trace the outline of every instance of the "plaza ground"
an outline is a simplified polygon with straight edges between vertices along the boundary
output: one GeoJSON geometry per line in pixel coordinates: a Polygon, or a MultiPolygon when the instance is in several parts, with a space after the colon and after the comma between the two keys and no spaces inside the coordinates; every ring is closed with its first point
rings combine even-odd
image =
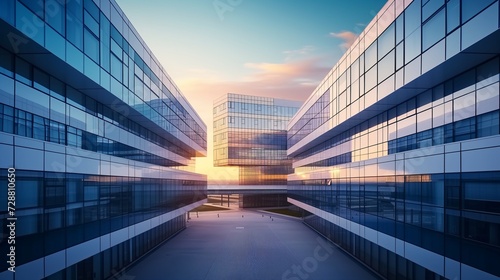
{"type": "Polygon", "coordinates": [[[362,265],[337,248],[327,242],[315,232],[306,226],[299,219],[257,210],[239,210],[235,208],[223,211],[192,212],[186,229],[143,258],[117,278],[124,280],[152,280],[156,279],[169,280],[219,280],[224,279],[239,280],[254,279],[265,280],[270,279],[307,280],[322,279],[379,279],[362,265]]]}

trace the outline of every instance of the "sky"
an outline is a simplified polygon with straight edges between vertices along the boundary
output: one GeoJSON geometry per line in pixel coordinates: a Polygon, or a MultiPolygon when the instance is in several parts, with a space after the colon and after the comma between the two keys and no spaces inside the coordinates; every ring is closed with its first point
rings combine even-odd
{"type": "Polygon", "coordinates": [[[116,0],[133,25],[184,95],[207,125],[208,156],[197,160],[196,172],[208,174],[209,184],[222,184],[237,180],[237,168],[216,168],[212,166],[212,101],[228,92],[305,101],[319,83],[340,58],[345,51],[384,5],[387,0],[352,0],[348,1],[332,0],[160,0],[138,1],[134,0],[116,0]]]}

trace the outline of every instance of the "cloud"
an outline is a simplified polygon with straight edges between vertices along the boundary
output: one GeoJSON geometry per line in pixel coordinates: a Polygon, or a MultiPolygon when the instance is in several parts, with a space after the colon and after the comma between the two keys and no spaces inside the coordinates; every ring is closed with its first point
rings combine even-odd
{"type": "Polygon", "coordinates": [[[323,66],[324,58],[320,57],[313,57],[292,61],[287,61],[282,63],[254,62],[245,63],[243,66],[251,71],[247,76],[237,81],[232,81],[215,78],[215,76],[194,75],[188,79],[178,80],[179,87],[189,100],[194,105],[198,102],[201,107],[206,107],[208,100],[212,100],[217,98],[228,92],[262,96],[272,96],[278,98],[282,98],[296,100],[305,100],[324,77],[330,69],[330,66],[323,66]]]}
{"type": "Polygon", "coordinates": [[[285,54],[285,61],[289,61],[298,57],[302,57],[310,54],[317,49],[313,46],[311,45],[307,45],[302,48],[295,50],[289,50],[283,51],[283,54],[285,54]]]}
{"type": "Polygon", "coordinates": [[[227,93],[237,93],[250,95],[271,97],[302,101],[306,100],[332,67],[325,65],[326,57],[310,57],[306,55],[291,61],[285,61],[281,63],[259,62],[249,62],[242,65],[251,72],[246,76],[235,81],[225,79],[220,75],[209,70],[199,69],[191,69],[191,77],[184,79],[179,79],[175,82],[193,107],[207,125],[208,133],[208,154],[206,159],[200,160],[205,164],[199,164],[204,168],[197,171],[207,174],[211,185],[226,182],[232,182],[237,179],[238,172],[230,169],[211,167],[213,156],[212,152],[213,146],[212,140],[213,122],[212,118],[213,110],[213,101],[227,93]]]}
{"type": "Polygon", "coordinates": [[[344,41],[343,42],[343,43],[339,45],[345,50],[347,50],[354,42],[358,36],[359,35],[355,33],[350,31],[343,31],[338,33],[333,32],[329,33],[329,36],[334,38],[338,38],[344,41]]]}

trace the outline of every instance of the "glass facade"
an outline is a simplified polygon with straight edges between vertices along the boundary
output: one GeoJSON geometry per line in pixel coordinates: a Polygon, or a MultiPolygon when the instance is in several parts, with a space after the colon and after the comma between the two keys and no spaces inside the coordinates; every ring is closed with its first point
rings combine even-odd
{"type": "MultiPolygon", "coordinates": [[[[186,226],[185,213],[206,201],[207,176],[194,173],[194,157],[206,155],[206,126],[153,55],[114,0],[51,1],[7,0],[2,2],[0,12],[0,149],[3,158],[0,164],[0,202],[0,224],[5,231],[8,223],[7,190],[9,168],[15,168],[16,184],[16,279],[108,279],[186,226]]],[[[0,265],[0,279],[14,279],[14,274],[8,270],[9,264],[5,262],[0,265]]],[[[0,251],[8,253],[8,242],[0,242],[0,251]]]]}
{"type": "Polygon", "coordinates": [[[240,208],[259,207],[276,207],[288,205],[286,201],[286,190],[281,189],[280,193],[272,194],[264,192],[261,187],[268,189],[276,189],[286,187],[288,174],[292,173],[291,160],[286,154],[287,138],[286,126],[291,117],[296,113],[301,103],[294,101],[229,93],[214,102],[213,116],[214,124],[214,166],[239,166],[239,185],[243,188],[253,188],[258,189],[252,194],[240,194],[239,203],[240,208]]]}
{"type": "Polygon", "coordinates": [[[388,279],[498,279],[500,272],[494,260],[500,253],[498,238],[500,234],[500,196],[500,166],[495,158],[500,155],[500,101],[499,96],[500,60],[498,48],[494,47],[500,39],[498,1],[473,1],[459,0],[439,1],[427,0],[395,1],[388,2],[290,121],[288,128],[288,155],[293,158],[294,173],[288,176],[288,201],[314,214],[304,221],[329,237],[332,241],[388,279]]]}
{"type": "Polygon", "coordinates": [[[243,95],[229,93],[215,101],[213,114],[214,126],[214,166],[239,166],[239,185],[286,185],[286,175],[292,172],[291,161],[286,154],[286,127],[289,120],[297,111],[301,103],[296,101],[285,100],[262,97],[243,95]]]}

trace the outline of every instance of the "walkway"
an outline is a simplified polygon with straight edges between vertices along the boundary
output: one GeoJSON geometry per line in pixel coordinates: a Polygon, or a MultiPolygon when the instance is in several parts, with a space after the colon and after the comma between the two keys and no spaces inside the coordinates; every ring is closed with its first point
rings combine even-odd
{"type": "Polygon", "coordinates": [[[378,279],[361,265],[349,257],[339,249],[328,244],[316,233],[308,228],[299,220],[281,216],[265,214],[261,212],[245,210],[228,210],[217,212],[199,212],[199,217],[192,213],[187,229],[165,243],[134,266],[119,278],[125,280],[226,280],[264,280],[271,279],[282,280],[319,279],[323,280],[330,279],[378,279]]]}

